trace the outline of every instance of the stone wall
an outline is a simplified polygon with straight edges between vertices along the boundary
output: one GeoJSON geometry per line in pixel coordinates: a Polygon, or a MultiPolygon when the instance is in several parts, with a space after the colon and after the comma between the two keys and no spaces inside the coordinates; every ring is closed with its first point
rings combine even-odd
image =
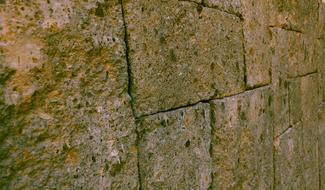
{"type": "Polygon", "coordinates": [[[187,0],[83,0],[0,0],[0,189],[201,189],[325,189],[325,3],[320,0],[187,0]]]}

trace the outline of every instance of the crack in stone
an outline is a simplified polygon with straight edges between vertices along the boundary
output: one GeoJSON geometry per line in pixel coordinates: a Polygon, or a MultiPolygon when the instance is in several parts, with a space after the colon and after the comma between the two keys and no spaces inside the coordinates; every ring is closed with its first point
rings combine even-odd
{"type": "Polygon", "coordinates": [[[133,118],[134,116],[136,128],[135,130],[136,134],[136,144],[135,142],[137,149],[137,162],[138,182],[138,189],[140,190],[144,189],[142,187],[142,183],[140,171],[140,164],[139,157],[140,159],[139,152],[139,148],[140,134],[138,133],[137,126],[135,109],[134,102],[134,98],[132,94],[132,88],[133,82],[132,77],[131,64],[129,56],[129,52],[130,52],[128,37],[127,24],[125,16],[125,11],[124,7],[123,0],[120,0],[119,2],[121,6],[122,18],[123,19],[124,33],[125,53],[127,65],[128,83],[127,92],[130,97],[130,102],[133,118]]]}
{"type": "Polygon", "coordinates": [[[279,26],[270,25],[269,28],[276,28],[292,32],[297,32],[295,33],[303,34],[303,31],[298,29],[291,28],[288,26],[287,25],[279,26]]]}
{"type": "Polygon", "coordinates": [[[317,74],[318,73],[317,69],[314,71],[313,71],[303,74],[292,77],[288,77],[289,81],[291,79],[295,79],[305,77],[310,75],[317,74]]]}
{"type": "Polygon", "coordinates": [[[177,0],[180,2],[188,2],[197,4],[198,6],[202,6],[202,7],[214,9],[227,14],[237,17],[242,21],[245,19],[243,17],[242,14],[230,11],[225,10],[217,6],[210,6],[205,3],[205,1],[199,2],[201,3],[189,0],[177,0]]]}
{"type": "Polygon", "coordinates": [[[146,114],[136,117],[136,120],[141,120],[142,118],[154,115],[156,115],[161,113],[165,113],[177,110],[184,108],[186,108],[194,106],[200,103],[209,103],[209,102],[214,100],[218,100],[222,99],[236,96],[251,92],[258,89],[263,89],[268,87],[272,84],[266,84],[258,87],[247,90],[237,93],[226,96],[219,97],[215,98],[213,96],[207,99],[203,99],[198,101],[194,103],[189,104],[177,107],[171,108],[166,110],[162,110],[154,113],[146,114]]]}

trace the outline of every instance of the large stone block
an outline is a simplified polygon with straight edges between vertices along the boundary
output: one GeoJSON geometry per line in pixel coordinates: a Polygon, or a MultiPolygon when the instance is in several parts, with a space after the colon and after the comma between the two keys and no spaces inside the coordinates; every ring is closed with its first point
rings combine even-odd
{"type": "Polygon", "coordinates": [[[230,95],[243,91],[245,89],[244,78],[244,65],[242,27],[240,19],[235,16],[214,9],[202,7],[192,2],[181,2],[176,0],[166,1],[161,0],[157,1],[152,0],[148,1],[140,0],[142,1],[128,1],[125,3],[126,11],[126,18],[128,26],[130,50],[129,52],[133,79],[132,92],[135,99],[136,114],[139,116],[169,109],[195,103],[201,100],[230,95]]]}
{"type": "Polygon", "coordinates": [[[138,125],[139,131],[141,137],[139,141],[139,161],[142,185],[143,189],[198,189],[207,190],[211,182],[211,160],[209,152],[211,139],[210,112],[209,104],[204,104],[200,103],[192,107],[179,109],[179,110],[163,113],[146,117],[140,120],[138,125]]]}
{"type": "Polygon", "coordinates": [[[270,13],[269,6],[269,1],[241,0],[207,0],[203,1],[205,5],[219,9],[242,18],[245,48],[245,57],[247,81],[247,87],[251,88],[268,84],[271,82],[270,72],[271,60],[271,55],[270,42],[271,38],[269,28],[269,17],[270,13]]]}
{"type": "Polygon", "coordinates": [[[272,119],[272,112],[270,104],[271,94],[271,88],[263,88],[220,100],[216,100],[212,102],[213,107],[213,134],[212,139],[213,181],[213,189],[272,189],[273,185],[273,147],[272,142],[273,138],[272,119]]]}
{"type": "Polygon", "coordinates": [[[34,1],[0,1],[0,55],[0,175],[0,189],[137,189],[138,185],[136,140],[135,125],[130,106],[130,99],[127,94],[128,78],[125,51],[123,21],[121,7],[118,1],[109,1],[102,3],[95,1],[47,1],[38,0],[34,1]]]}

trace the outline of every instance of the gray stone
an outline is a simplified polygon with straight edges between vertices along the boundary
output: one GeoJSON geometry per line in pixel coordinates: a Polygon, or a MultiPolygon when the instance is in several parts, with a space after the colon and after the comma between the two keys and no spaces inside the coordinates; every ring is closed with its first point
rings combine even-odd
{"type": "Polygon", "coordinates": [[[198,105],[173,111],[154,115],[146,117],[140,120],[138,125],[141,136],[139,143],[139,161],[142,185],[143,189],[200,189],[205,190],[209,188],[211,181],[211,160],[209,152],[211,139],[211,132],[209,104],[205,104],[199,103],[198,105]]]}
{"type": "Polygon", "coordinates": [[[272,138],[273,134],[270,102],[271,94],[271,89],[267,87],[220,100],[216,100],[212,102],[213,108],[213,128],[212,149],[213,171],[213,189],[272,189],[273,185],[273,163],[272,138]]]}
{"type": "Polygon", "coordinates": [[[215,97],[228,96],[245,90],[244,79],[244,70],[242,26],[239,19],[237,17],[212,9],[203,7],[191,2],[180,2],[175,0],[167,1],[146,1],[142,0],[140,1],[129,1],[125,3],[126,11],[126,18],[128,26],[130,49],[130,59],[133,78],[133,85],[132,92],[135,99],[136,115],[141,115],[153,113],[198,102],[198,101],[215,97]]]}

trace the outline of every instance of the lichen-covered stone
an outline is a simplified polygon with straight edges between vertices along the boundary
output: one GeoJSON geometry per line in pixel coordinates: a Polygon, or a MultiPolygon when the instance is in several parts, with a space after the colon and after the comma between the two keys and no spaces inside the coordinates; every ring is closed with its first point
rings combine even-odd
{"type": "Polygon", "coordinates": [[[268,87],[261,89],[212,102],[213,108],[213,133],[212,144],[213,176],[213,189],[272,189],[273,185],[273,156],[272,145],[273,133],[270,101],[271,95],[271,89],[268,87]]]}
{"type": "Polygon", "coordinates": [[[132,92],[135,99],[135,106],[137,115],[143,115],[195,103],[201,100],[230,95],[235,94],[244,90],[244,67],[242,27],[239,19],[235,16],[221,12],[217,10],[203,7],[192,2],[180,2],[176,0],[166,1],[158,0],[160,1],[149,0],[151,1],[128,1],[125,3],[126,11],[126,18],[128,27],[130,48],[130,58],[133,81],[132,92]]]}
{"type": "Polygon", "coordinates": [[[125,56],[124,31],[121,4],[117,1],[49,1],[38,0],[34,1],[16,1],[0,1],[0,55],[0,175],[0,189],[137,189],[138,185],[136,141],[135,125],[127,93],[128,80],[127,67],[125,56]]]}
{"type": "Polygon", "coordinates": [[[271,16],[270,25],[279,27],[295,31],[300,31],[306,33],[313,33],[317,30],[319,6],[319,0],[290,0],[292,1],[284,0],[270,0],[271,4],[270,8],[271,12],[271,16]]]}
{"type": "Polygon", "coordinates": [[[204,104],[200,103],[195,106],[150,116],[141,119],[138,124],[141,137],[139,141],[139,160],[141,179],[143,189],[198,189],[207,190],[211,182],[211,160],[209,152],[211,139],[210,113],[209,104],[204,104]]]}

